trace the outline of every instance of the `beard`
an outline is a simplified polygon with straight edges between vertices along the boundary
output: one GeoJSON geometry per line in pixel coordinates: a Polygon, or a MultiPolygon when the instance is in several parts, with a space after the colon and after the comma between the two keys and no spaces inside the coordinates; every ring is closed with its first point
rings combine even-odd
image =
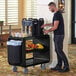
{"type": "Polygon", "coordinates": [[[51,12],[54,12],[54,9],[52,9],[51,12]]]}

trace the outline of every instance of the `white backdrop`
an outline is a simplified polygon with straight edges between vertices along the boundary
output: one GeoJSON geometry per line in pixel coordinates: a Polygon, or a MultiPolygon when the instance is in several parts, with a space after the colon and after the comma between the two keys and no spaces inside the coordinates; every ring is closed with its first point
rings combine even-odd
{"type": "Polygon", "coordinates": [[[40,18],[44,18],[45,19],[45,23],[51,23],[52,21],[53,13],[50,12],[48,8],[48,3],[52,1],[55,1],[53,0],[37,0],[37,17],[40,18]]]}
{"type": "Polygon", "coordinates": [[[53,0],[37,0],[37,3],[40,4],[47,4],[52,1],[55,1],[53,0]]]}

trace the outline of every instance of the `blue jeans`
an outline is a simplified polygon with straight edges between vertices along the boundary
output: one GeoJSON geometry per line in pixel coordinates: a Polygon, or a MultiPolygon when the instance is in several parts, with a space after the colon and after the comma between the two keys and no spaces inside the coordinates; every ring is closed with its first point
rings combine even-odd
{"type": "Polygon", "coordinates": [[[69,67],[68,61],[66,56],[64,52],[63,51],[63,47],[64,35],[54,35],[54,39],[55,51],[57,55],[58,64],[57,65],[61,67],[62,66],[62,62],[63,62],[65,67],[68,66],[69,67]]]}

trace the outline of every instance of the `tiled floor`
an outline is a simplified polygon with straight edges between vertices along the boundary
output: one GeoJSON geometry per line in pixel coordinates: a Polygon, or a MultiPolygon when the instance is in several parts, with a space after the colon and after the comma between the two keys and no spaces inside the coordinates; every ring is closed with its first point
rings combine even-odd
{"type": "Polygon", "coordinates": [[[60,73],[56,71],[52,71],[48,69],[44,70],[41,70],[39,66],[33,67],[35,68],[31,67],[29,69],[29,73],[27,74],[25,74],[21,71],[23,71],[23,68],[22,67],[18,67],[18,72],[12,72],[11,67],[8,63],[7,60],[7,52],[6,48],[2,47],[1,49],[0,47],[0,76],[76,76],[76,45],[69,45],[69,52],[70,66],[70,70],[71,68],[70,72],[64,73],[60,73]]]}

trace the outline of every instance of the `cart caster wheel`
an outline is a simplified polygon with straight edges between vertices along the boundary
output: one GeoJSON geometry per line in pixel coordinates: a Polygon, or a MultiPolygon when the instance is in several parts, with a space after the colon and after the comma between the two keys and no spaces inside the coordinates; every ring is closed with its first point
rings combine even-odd
{"type": "Polygon", "coordinates": [[[41,64],[41,69],[43,70],[47,69],[46,68],[45,64],[41,64]]]}
{"type": "Polygon", "coordinates": [[[28,69],[26,68],[23,69],[24,74],[27,74],[28,73],[28,69]]]}
{"type": "Polygon", "coordinates": [[[17,67],[15,66],[12,67],[13,72],[17,72],[17,67]]]}

